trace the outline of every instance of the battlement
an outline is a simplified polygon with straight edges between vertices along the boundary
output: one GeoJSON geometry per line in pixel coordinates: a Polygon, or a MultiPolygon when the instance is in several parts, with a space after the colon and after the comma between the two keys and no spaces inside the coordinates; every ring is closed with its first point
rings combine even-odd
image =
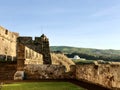
{"type": "Polygon", "coordinates": [[[15,42],[16,42],[16,39],[19,35],[19,33],[13,32],[11,32],[4,28],[0,26],[0,37],[1,37],[10,41],[15,42]]]}
{"type": "Polygon", "coordinates": [[[39,37],[35,37],[35,40],[32,39],[32,37],[21,37],[21,36],[17,38],[17,43],[20,43],[24,45],[37,52],[42,54],[43,56],[43,63],[46,64],[51,64],[51,58],[49,46],[49,41],[47,37],[43,34],[39,37]]]}
{"type": "Polygon", "coordinates": [[[31,37],[22,36],[18,37],[17,41],[20,43],[25,44],[40,44],[45,42],[46,44],[48,42],[49,44],[49,40],[44,34],[39,37],[35,37],[35,40],[31,39],[33,38],[31,37]]]}
{"type": "Polygon", "coordinates": [[[21,36],[17,38],[17,42],[21,43],[25,45],[28,44],[32,44],[33,42],[32,37],[21,37],[21,36]]]}

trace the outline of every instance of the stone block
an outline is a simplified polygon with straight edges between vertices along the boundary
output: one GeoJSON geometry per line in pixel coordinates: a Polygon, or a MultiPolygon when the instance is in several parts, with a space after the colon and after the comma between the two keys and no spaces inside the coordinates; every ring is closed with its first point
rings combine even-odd
{"type": "Polygon", "coordinates": [[[23,80],[24,78],[24,71],[17,71],[14,75],[14,80],[23,80]]]}

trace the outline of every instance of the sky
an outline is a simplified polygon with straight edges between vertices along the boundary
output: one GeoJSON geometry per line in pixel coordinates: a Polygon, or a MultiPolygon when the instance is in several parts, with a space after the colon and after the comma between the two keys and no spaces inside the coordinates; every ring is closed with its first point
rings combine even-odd
{"type": "Polygon", "coordinates": [[[49,39],[50,43],[50,46],[65,46],[82,47],[87,48],[108,49],[113,49],[120,50],[120,0],[0,0],[0,26],[2,26],[9,30],[14,32],[18,32],[21,36],[33,36],[31,37],[40,36],[44,33],[49,39]]]}

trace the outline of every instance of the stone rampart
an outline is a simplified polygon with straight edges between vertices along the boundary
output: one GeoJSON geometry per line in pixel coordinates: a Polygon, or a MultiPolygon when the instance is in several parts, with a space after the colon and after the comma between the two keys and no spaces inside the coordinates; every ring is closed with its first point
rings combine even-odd
{"type": "Polygon", "coordinates": [[[65,77],[64,78],[65,72],[65,67],[62,65],[41,65],[29,64],[24,67],[25,75],[25,79],[29,80],[33,80],[46,79],[64,79],[65,77]]]}
{"type": "Polygon", "coordinates": [[[18,66],[17,64],[17,70],[23,70],[23,69],[26,63],[27,64],[43,64],[42,54],[38,53],[31,49],[27,47],[20,43],[18,43],[17,47],[18,45],[17,52],[17,62],[18,66]]]}
{"type": "Polygon", "coordinates": [[[104,87],[113,88],[111,89],[120,88],[120,65],[118,64],[100,64],[96,65],[92,64],[85,64],[81,65],[76,65],[76,79],[89,82],[92,83],[104,86],[104,87]]]}
{"type": "Polygon", "coordinates": [[[0,62],[0,80],[13,80],[13,77],[16,71],[16,67],[17,67],[16,63],[12,63],[6,62],[8,63],[4,62],[0,62]]]}
{"type": "Polygon", "coordinates": [[[71,65],[75,65],[75,63],[73,61],[63,54],[59,54],[51,53],[52,64],[59,65],[64,65],[66,67],[66,71],[69,72],[71,68],[70,67],[71,65]]]}
{"type": "Polygon", "coordinates": [[[44,35],[42,35],[39,37],[35,37],[35,40],[32,40],[32,37],[18,37],[17,42],[18,40],[18,43],[24,44],[23,45],[28,47],[37,52],[42,54],[43,56],[43,64],[52,64],[51,59],[50,50],[49,45],[49,41],[47,37],[43,34],[44,35]]]}
{"type": "Polygon", "coordinates": [[[7,60],[5,61],[10,60],[8,61],[12,60],[11,61],[15,60],[16,56],[16,46],[17,42],[15,41],[17,41],[17,37],[20,35],[17,33],[8,31],[8,30],[0,26],[0,60],[7,60]]]}
{"type": "Polygon", "coordinates": [[[43,61],[42,54],[38,53],[31,49],[27,47],[25,47],[25,64],[43,64],[43,61]]]}

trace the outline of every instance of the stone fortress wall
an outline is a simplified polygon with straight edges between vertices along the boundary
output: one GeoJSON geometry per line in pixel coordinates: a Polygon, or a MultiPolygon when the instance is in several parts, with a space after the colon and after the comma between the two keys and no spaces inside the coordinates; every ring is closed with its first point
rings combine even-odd
{"type": "Polygon", "coordinates": [[[43,64],[43,55],[37,52],[36,52],[33,50],[25,46],[24,52],[25,54],[25,59],[26,57],[24,64],[43,64]]]}
{"type": "Polygon", "coordinates": [[[36,52],[37,52],[43,55],[43,64],[51,64],[52,63],[51,60],[50,50],[49,45],[49,41],[47,37],[43,34],[39,37],[35,37],[35,40],[32,40],[32,37],[21,37],[21,36],[17,38],[17,42],[24,45],[25,46],[35,51],[36,52]]]}
{"type": "Polygon", "coordinates": [[[16,44],[17,38],[19,35],[18,33],[8,31],[8,30],[0,26],[0,60],[7,60],[5,61],[9,60],[13,60],[12,61],[16,59],[16,48],[17,42],[16,44]]]}
{"type": "MultiPolygon", "coordinates": [[[[42,37],[35,37],[35,40],[32,40],[32,37],[22,37],[18,35],[20,34],[13,32],[11,32],[4,28],[0,26],[0,43],[1,41],[0,48],[0,60],[1,60],[5,61],[3,60],[9,61],[7,60],[11,61],[16,60],[17,55],[18,57],[16,50],[17,52],[17,48],[19,48],[20,51],[20,49],[19,44],[23,44],[23,46],[27,47],[24,49],[29,48],[31,48],[29,49],[34,51],[34,52],[42,54],[43,64],[51,64],[51,58],[49,46],[49,41],[47,37],[43,34],[43,35],[40,36],[42,37]]],[[[30,53],[29,50],[26,50],[26,53],[30,53]]]]}
{"type": "MultiPolygon", "coordinates": [[[[101,85],[105,87],[111,88],[113,90],[117,90],[118,87],[120,90],[120,64],[117,63],[113,64],[89,64],[73,65],[70,67],[70,71],[66,73],[66,69],[64,65],[66,65],[67,64],[59,65],[54,65],[52,64],[50,52],[49,47],[49,41],[47,37],[44,34],[40,37],[35,37],[35,40],[32,40],[32,37],[17,37],[20,35],[17,33],[11,32],[7,30],[2,27],[0,27],[0,43],[1,41],[0,48],[0,60],[13,60],[15,59],[11,59],[17,55],[17,71],[14,75],[14,79],[18,80],[19,79],[37,79],[35,80],[44,79],[75,79],[87,82],[96,84],[101,85]],[[24,78],[23,75],[23,74],[25,74],[24,78]],[[17,53],[16,55],[16,51],[17,49],[17,53]],[[20,77],[22,74],[22,78],[20,77]]],[[[0,72],[0,77],[3,76],[2,78],[8,78],[8,76],[10,76],[9,78],[12,78],[13,74],[16,70],[15,68],[16,66],[12,67],[11,65],[5,65],[5,68],[3,68],[5,64],[1,64],[2,68],[0,68],[1,74],[0,72]],[[7,73],[6,71],[6,74],[2,74],[5,73],[3,69],[5,69],[7,72],[7,68],[9,69],[7,73]],[[8,75],[8,72],[12,72],[13,70],[13,73],[8,75]],[[13,68],[8,68],[8,66],[11,67],[13,68]]],[[[55,63],[60,63],[62,64],[62,62],[56,60],[55,63]]]]}
{"type": "Polygon", "coordinates": [[[83,64],[74,66],[76,67],[76,79],[79,80],[91,83],[98,85],[100,85],[104,87],[110,88],[112,90],[120,90],[120,64],[118,63],[112,63],[108,64],[96,64],[98,65],[94,64],[83,64]]]}
{"type": "Polygon", "coordinates": [[[31,49],[27,47],[20,43],[18,43],[17,47],[18,45],[17,52],[17,70],[23,70],[26,63],[27,64],[40,64],[38,65],[43,64],[43,58],[42,54],[39,53],[34,51],[34,50],[31,49]]]}

